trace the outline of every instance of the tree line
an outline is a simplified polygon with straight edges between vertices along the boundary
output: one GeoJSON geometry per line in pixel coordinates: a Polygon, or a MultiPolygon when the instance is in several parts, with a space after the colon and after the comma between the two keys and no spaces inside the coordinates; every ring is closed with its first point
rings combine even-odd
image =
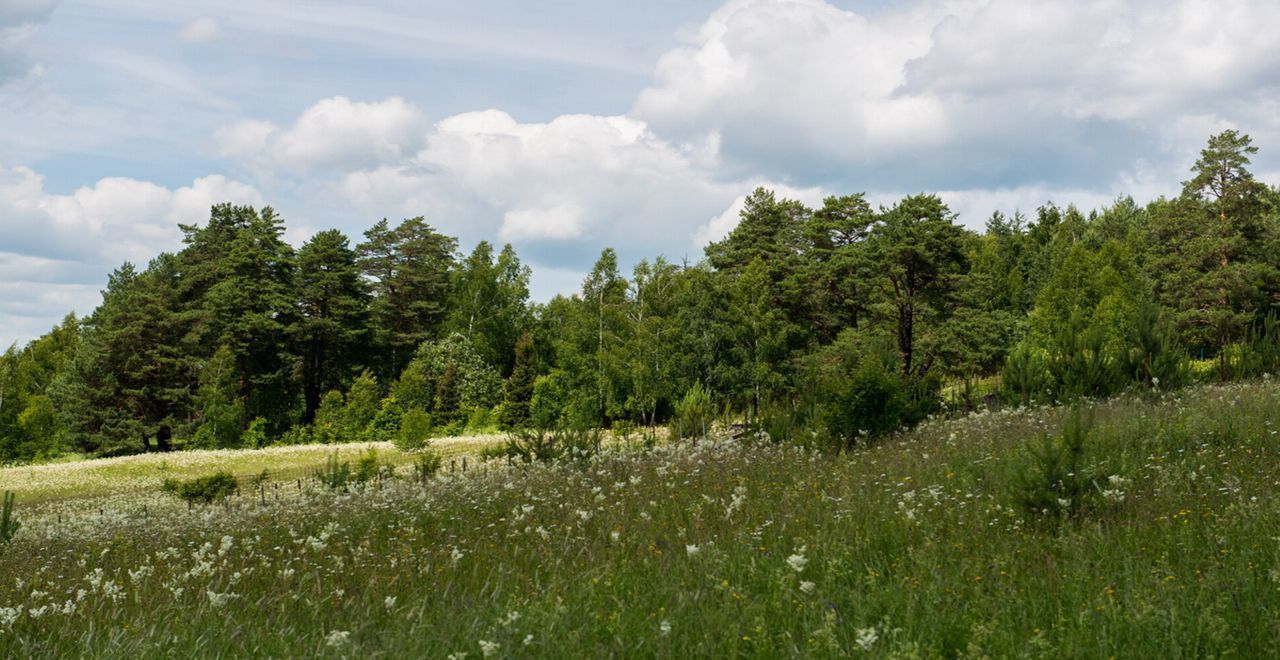
{"type": "Polygon", "coordinates": [[[401,439],[411,444],[432,435],[501,428],[662,424],[691,429],[710,418],[753,421],[782,436],[802,428],[843,447],[910,425],[948,405],[974,407],[985,387],[1015,405],[1174,387],[1196,378],[1230,379],[1280,369],[1280,191],[1255,180],[1248,168],[1256,149],[1247,135],[1229,130],[1209,138],[1179,196],[1139,205],[1127,196],[1089,213],[1047,202],[1033,216],[993,214],[982,232],[965,229],[937,195],[918,194],[877,209],[861,194],[829,197],[816,209],[759,188],[747,197],[738,226],[695,264],[645,259],[624,276],[613,249],[605,249],[575,295],[530,303],[529,271],[512,248],[481,242],[468,253],[421,218],[374,224],[356,244],[337,230],[321,231],[296,250],[283,240],[284,221],[270,208],[217,205],[204,225],[182,226],[183,249],[156,257],[142,270],[127,262],[110,275],[99,307],[83,320],[70,316],[45,336],[0,355],[0,462],[26,461],[70,452],[109,455],[187,447],[233,447],[318,441],[401,439]]]}

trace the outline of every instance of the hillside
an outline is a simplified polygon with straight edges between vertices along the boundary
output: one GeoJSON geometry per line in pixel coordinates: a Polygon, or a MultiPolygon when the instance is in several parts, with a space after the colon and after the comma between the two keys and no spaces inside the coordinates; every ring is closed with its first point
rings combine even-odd
{"type": "MultiPolygon", "coordinates": [[[[1280,462],[1280,387],[1263,380],[1096,404],[1077,416],[1062,408],[1011,410],[925,424],[875,447],[830,456],[794,446],[732,441],[636,448],[611,447],[587,461],[510,467],[498,461],[424,481],[401,475],[347,492],[288,482],[259,491],[246,487],[226,504],[193,508],[145,484],[114,488],[102,461],[55,466],[63,480],[103,491],[91,506],[60,506],[47,491],[40,506],[15,508],[23,526],[0,558],[0,656],[508,657],[801,656],[1137,657],[1262,656],[1277,646],[1280,605],[1280,462]],[[1042,438],[1088,428],[1078,464],[1055,464],[1042,438]],[[1044,475],[1056,471],[1064,478],[1055,491],[1044,475]]],[[[27,489],[23,469],[0,471],[0,489],[27,489]]]]}

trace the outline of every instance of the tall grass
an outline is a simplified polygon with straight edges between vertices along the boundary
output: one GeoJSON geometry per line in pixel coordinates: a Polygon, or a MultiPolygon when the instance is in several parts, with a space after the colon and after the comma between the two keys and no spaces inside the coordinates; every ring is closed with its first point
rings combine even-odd
{"type": "Polygon", "coordinates": [[[468,471],[374,482],[346,490],[286,488],[276,497],[246,496],[190,512],[170,497],[144,500],[148,508],[71,517],[31,516],[9,547],[0,584],[0,657],[283,657],[634,657],[953,656],[1126,657],[1269,656],[1280,642],[1280,498],[1279,390],[1269,382],[1210,387],[1094,405],[1091,424],[1069,425],[1070,411],[1050,408],[983,414],[949,422],[933,421],[871,449],[832,455],[765,443],[682,443],[628,451],[610,447],[582,462],[495,463],[468,471]],[[1043,526],[1022,505],[1028,477],[1045,460],[1032,451],[1046,434],[1067,446],[1081,438],[1073,470],[1090,476],[1095,504],[1043,526]]]}

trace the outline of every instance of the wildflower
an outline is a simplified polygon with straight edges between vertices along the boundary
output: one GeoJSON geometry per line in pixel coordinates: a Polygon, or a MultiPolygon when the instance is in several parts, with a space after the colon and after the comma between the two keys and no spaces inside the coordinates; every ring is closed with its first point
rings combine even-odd
{"type": "Polygon", "coordinates": [[[21,605],[17,607],[0,607],[0,628],[6,628],[12,625],[22,613],[23,609],[21,605]]]}
{"type": "Polygon", "coordinates": [[[1101,491],[1102,496],[1106,499],[1118,503],[1124,502],[1125,497],[1125,493],[1117,489],[1106,489],[1101,491]]]}
{"type": "Polygon", "coordinates": [[[395,596],[387,596],[384,600],[384,607],[389,611],[393,609],[396,605],[397,597],[395,596]]]}
{"type": "Polygon", "coordinates": [[[236,597],[236,595],[232,593],[218,593],[211,590],[206,590],[206,595],[212,607],[217,608],[221,608],[232,599],[236,597]]]}
{"type": "Polygon", "coordinates": [[[479,643],[483,657],[491,657],[497,654],[501,646],[499,643],[485,640],[480,640],[479,643]]]}
{"type": "Polygon", "coordinates": [[[816,584],[811,581],[802,581],[800,584],[800,589],[803,593],[808,594],[813,593],[816,588],[816,584]]]}
{"type": "Polygon", "coordinates": [[[659,626],[659,631],[662,636],[666,636],[670,634],[672,627],[669,621],[664,619],[659,626]]]}
{"type": "Polygon", "coordinates": [[[878,639],[878,633],[874,627],[858,629],[854,632],[856,636],[855,640],[858,646],[865,651],[869,651],[878,639]]]}
{"type": "Polygon", "coordinates": [[[527,634],[522,643],[524,646],[528,646],[532,644],[534,640],[534,634],[527,634]]]}
{"type": "Polygon", "coordinates": [[[331,648],[337,648],[345,645],[349,643],[350,632],[348,631],[332,630],[325,637],[326,645],[331,648]]]}
{"type": "Polygon", "coordinates": [[[1118,475],[1112,475],[1107,479],[1110,485],[1117,488],[1123,486],[1127,480],[1122,477],[1118,475]]]}
{"type": "Polygon", "coordinates": [[[1071,500],[1069,499],[1057,498],[1057,502],[1060,507],[1065,509],[1071,507],[1071,500]]]}
{"type": "Polygon", "coordinates": [[[786,562],[791,569],[798,573],[803,572],[808,560],[803,554],[793,554],[787,558],[786,562]]]}
{"type": "Polygon", "coordinates": [[[686,549],[687,555],[691,557],[697,554],[700,550],[698,546],[694,544],[687,544],[686,549]]]}
{"type": "Polygon", "coordinates": [[[615,530],[611,532],[610,537],[613,542],[618,542],[620,539],[620,532],[615,530]]]}

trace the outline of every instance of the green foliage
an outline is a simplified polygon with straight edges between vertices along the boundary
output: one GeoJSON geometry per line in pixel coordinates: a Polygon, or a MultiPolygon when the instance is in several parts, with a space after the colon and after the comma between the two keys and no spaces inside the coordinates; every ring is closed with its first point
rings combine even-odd
{"type": "Polygon", "coordinates": [[[443,458],[438,452],[429,450],[419,452],[414,456],[413,469],[415,478],[420,481],[427,481],[436,475],[442,466],[443,462],[443,458]]]}
{"type": "Polygon", "coordinates": [[[392,389],[392,395],[406,407],[422,409],[439,415],[441,421],[451,421],[464,409],[487,408],[495,406],[500,400],[502,381],[496,370],[485,363],[463,335],[453,334],[441,340],[423,343],[392,389]]]}
{"type": "Polygon", "coordinates": [[[418,409],[410,409],[402,416],[399,428],[394,437],[394,445],[403,451],[413,451],[421,449],[427,445],[432,435],[433,424],[431,414],[418,409]]]}
{"type": "Polygon", "coordinates": [[[352,470],[350,461],[340,461],[338,452],[336,451],[329,456],[324,464],[313,470],[313,475],[317,482],[333,490],[345,489],[352,478],[352,470]]]}
{"type": "Polygon", "coordinates": [[[1077,406],[1072,410],[1060,435],[1053,438],[1045,432],[1038,444],[1027,444],[1024,450],[1027,459],[1011,481],[1012,496],[1016,504],[1031,521],[1056,520],[1078,516],[1093,506],[1099,487],[1087,461],[1087,455],[1093,423],[1093,412],[1085,413],[1077,406]]]}
{"type": "Polygon", "coordinates": [[[514,366],[504,386],[504,398],[500,419],[503,427],[509,429],[519,428],[530,421],[530,407],[534,394],[535,382],[537,377],[533,339],[529,332],[523,332],[514,346],[514,366]]]}
{"type": "Polygon", "coordinates": [[[2,504],[0,504],[0,550],[3,550],[4,546],[12,540],[17,531],[22,525],[13,514],[13,510],[15,498],[15,493],[5,490],[2,504]]]}
{"type": "Polygon", "coordinates": [[[1010,399],[1023,406],[1030,405],[1052,395],[1049,372],[1045,359],[1040,351],[1031,347],[1029,343],[1020,343],[1009,355],[1002,372],[1002,382],[1006,398],[1010,399]]]}
{"type": "Polygon", "coordinates": [[[202,412],[202,422],[195,433],[193,444],[198,447],[211,448],[227,448],[240,446],[244,426],[245,408],[244,400],[238,396],[238,378],[235,365],[235,358],[231,350],[224,346],[206,363],[200,374],[200,387],[197,400],[202,412]]]}
{"type": "Polygon", "coordinates": [[[911,409],[910,395],[900,375],[887,369],[884,360],[874,354],[863,359],[847,381],[838,388],[826,414],[827,427],[849,446],[865,444],[874,439],[896,431],[905,424],[911,409]]]}
{"type": "Polygon", "coordinates": [[[554,429],[538,428],[520,429],[509,434],[505,447],[507,455],[524,462],[550,462],[558,460],[585,461],[599,454],[603,438],[603,430],[595,427],[576,427],[564,425],[554,429]]]}
{"type": "Polygon", "coordinates": [[[377,379],[367,369],[353,383],[347,395],[341,423],[342,435],[340,441],[347,442],[363,438],[380,412],[385,408],[377,379]]]}
{"type": "Polygon", "coordinates": [[[259,417],[254,419],[249,425],[241,437],[241,441],[244,446],[255,448],[262,448],[268,446],[271,442],[267,432],[267,421],[263,418],[259,417]]]}
{"type": "Polygon", "coordinates": [[[208,504],[228,498],[239,491],[239,485],[237,479],[230,472],[220,471],[213,474],[187,480],[165,479],[162,484],[162,489],[190,503],[208,504]]]}
{"type": "Polygon", "coordinates": [[[324,464],[313,470],[313,475],[317,482],[332,490],[343,490],[352,485],[366,483],[379,477],[384,472],[384,466],[380,462],[377,450],[371,447],[356,460],[354,467],[350,461],[341,460],[337,451],[330,455],[324,464]]]}
{"type": "Polygon", "coordinates": [[[641,259],[628,274],[618,251],[603,249],[577,294],[529,304],[529,272],[512,249],[481,242],[459,262],[458,244],[419,218],[375,224],[356,248],[338,231],[319,231],[296,252],[284,240],[284,221],[271,209],[217,204],[203,225],[182,226],[183,250],[158,256],[142,270],[126,263],[110,275],[101,305],[84,321],[71,317],[40,339],[0,354],[0,462],[25,462],[69,451],[102,456],[190,447],[234,447],[279,442],[401,441],[402,416],[414,409],[430,415],[432,435],[484,431],[499,428],[604,428],[623,420],[694,437],[722,413],[796,442],[846,444],[916,423],[936,410],[944,377],[972,410],[980,393],[969,384],[1001,381],[1005,397],[1020,404],[1110,396],[1125,391],[1167,392],[1191,380],[1188,356],[1214,361],[1217,379],[1252,377],[1280,370],[1280,335],[1271,319],[1280,296],[1280,192],[1255,180],[1248,168],[1256,149],[1247,135],[1228,130],[1210,138],[1180,196],[1140,206],[1127,196],[1091,213],[1046,202],[1031,218],[994,213],[980,234],[961,227],[939,196],[920,193],[876,210],[862,193],[829,197],[816,209],[759,188],[747,196],[737,226],[696,264],[641,259]],[[868,346],[889,340],[892,359],[865,365],[868,346]],[[714,393],[716,411],[692,410],[695,387],[714,393]]]}
{"type": "Polygon", "coordinates": [[[422,343],[439,335],[446,315],[451,286],[450,270],[453,266],[457,240],[437,232],[420,217],[405,220],[393,229],[384,218],[365,233],[366,241],[357,246],[358,261],[364,274],[372,283],[373,296],[370,306],[376,340],[383,354],[383,363],[378,371],[385,383],[400,374],[422,343]]]}
{"type": "Polygon", "coordinates": [[[681,400],[676,404],[674,414],[669,423],[669,429],[672,440],[679,440],[687,438],[706,437],[714,425],[716,412],[711,393],[699,383],[689,389],[681,400]]]}

